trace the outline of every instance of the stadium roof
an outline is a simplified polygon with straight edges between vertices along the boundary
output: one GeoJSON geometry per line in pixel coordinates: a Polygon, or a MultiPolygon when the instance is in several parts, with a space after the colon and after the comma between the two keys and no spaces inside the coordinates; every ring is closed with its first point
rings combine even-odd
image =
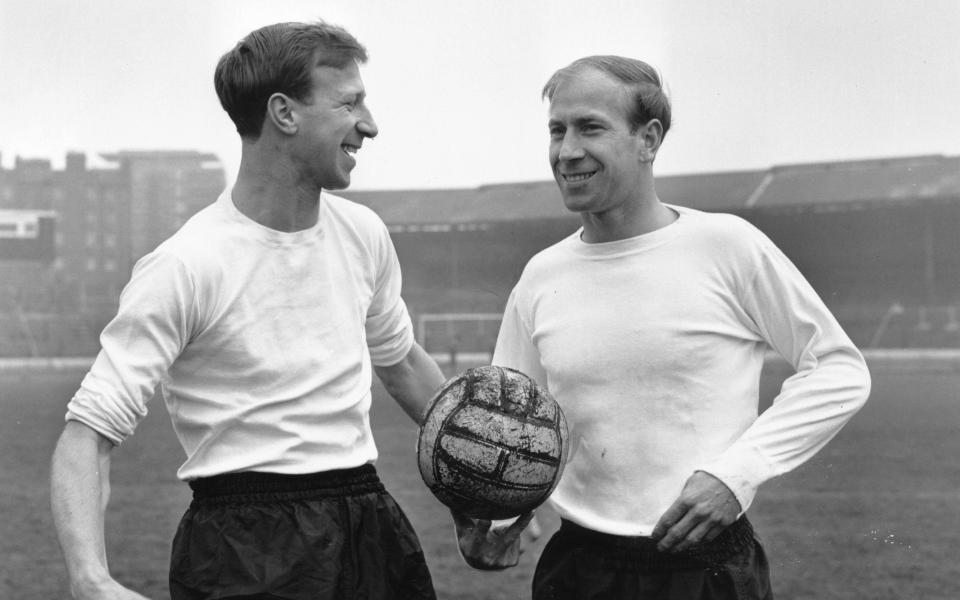
{"type": "MultiPolygon", "coordinates": [[[[711,211],[738,211],[761,208],[857,208],[876,203],[897,203],[936,200],[960,200],[960,157],[930,156],[774,166],[765,170],[662,176],[657,178],[658,195],[665,202],[711,211]]],[[[554,181],[489,185],[470,189],[375,191],[343,191],[338,194],[373,208],[388,225],[487,223],[533,219],[564,219],[575,218],[564,208],[554,181]]]]}
{"type": "Polygon", "coordinates": [[[763,207],[794,205],[894,202],[960,198],[960,157],[920,156],[908,158],[782,166],[772,168],[769,174],[769,183],[757,199],[757,205],[763,207]]]}

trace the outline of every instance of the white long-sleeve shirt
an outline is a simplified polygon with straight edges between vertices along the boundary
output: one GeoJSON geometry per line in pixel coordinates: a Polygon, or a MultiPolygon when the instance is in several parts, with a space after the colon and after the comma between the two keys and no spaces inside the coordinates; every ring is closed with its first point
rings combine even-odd
{"type": "Polygon", "coordinates": [[[130,435],[147,411],[147,402],[161,383],[173,426],[187,456],[177,476],[186,479],[246,470],[296,474],[352,467],[376,460],[377,454],[369,423],[372,365],[391,365],[402,359],[413,345],[412,323],[400,295],[401,281],[399,264],[385,225],[370,209],[331,195],[321,193],[318,224],[306,230],[286,234],[260,225],[236,210],[228,190],[213,204],[199,212],[173,236],[138,262],[121,296],[118,313],[101,334],[102,350],[68,406],[67,418],[84,422],[117,444],[130,435]]]}
{"type": "Polygon", "coordinates": [[[793,265],[760,231],[739,218],[671,206],[680,216],[674,223],[646,235],[608,243],[586,244],[577,232],[531,259],[508,301],[492,363],[519,369],[545,385],[564,410],[569,423],[571,449],[563,477],[550,500],[561,516],[593,530],[624,535],[649,535],[661,515],[679,495],[686,480],[698,469],[715,475],[732,490],[745,512],[761,483],[801,464],[828,442],[868,398],[870,379],[863,358],[811,287],[793,265]],[[786,380],[772,406],[758,417],[759,375],[769,346],[795,366],[796,374],[786,380]]]}

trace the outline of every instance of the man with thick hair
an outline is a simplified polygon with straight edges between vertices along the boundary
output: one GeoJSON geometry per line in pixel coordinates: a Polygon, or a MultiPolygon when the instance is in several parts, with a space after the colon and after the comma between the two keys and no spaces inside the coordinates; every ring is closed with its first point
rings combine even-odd
{"type": "MultiPolygon", "coordinates": [[[[670,106],[656,70],[641,61],[611,55],[580,59],[552,76],[542,92],[549,101],[550,164],[566,208],[581,215],[581,229],[530,259],[508,300],[492,362],[526,372],[548,388],[565,412],[570,428],[570,459],[551,501],[561,517],[561,527],[546,545],[533,578],[533,598],[538,599],[771,599],[767,558],[745,514],[761,484],[796,467],[821,449],[868,399],[870,380],[863,358],[803,276],[764,234],[737,216],[708,213],[660,202],[651,167],[670,124],[670,106]],[[771,407],[758,416],[759,376],[769,347],[788,360],[797,371],[784,382],[771,407]]],[[[457,520],[459,544],[469,563],[491,569],[515,563],[516,548],[504,544],[499,528],[457,520]]]]}
{"type": "Polygon", "coordinates": [[[158,385],[187,458],[177,473],[193,489],[193,499],[176,532],[170,564],[171,598],[402,599],[436,598],[418,539],[402,511],[382,485],[373,466],[377,456],[369,420],[373,371],[415,422],[444,376],[413,338],[410,318],[401,296],[401,272],[386,226],[371,210],[327,193],[348,186],[357,150],[379,131],[367,106],[358,64],[366,61],[366,51],[346,30],[323,23],[281,23],[253,31],[218,62],[215,89],[241,137],[242,157],[235,185],[139,262],[120,298],[118,313],[101,334],[102,350],[68,406],[65,426],[52,459],[52,504],[55,522],[75,598],[143,598],[112,579],[107,567],[103,530],[111,450],[133,433],[158,385]]]}

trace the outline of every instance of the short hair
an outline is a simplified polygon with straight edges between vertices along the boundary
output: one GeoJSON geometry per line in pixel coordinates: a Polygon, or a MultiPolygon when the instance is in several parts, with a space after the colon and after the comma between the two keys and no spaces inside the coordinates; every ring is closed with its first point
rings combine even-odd
{"type": "Polygon", "coordinates": [[[542,97],[551,100],[559,85],[568,78],[585,69],[595,69],[613,77],[632,89],[633,97],[633,105],[627,117],[632,133],[656,117],[661,122],[664,136],[671,126],[671,107],[669,99],[664,91],[661,76],[654,67],[640,60],[612,55],[597,55],[581,58],[555,72],[542,89],[542,97]]]}
{"type": "Polygon", "coordinates": [[[251,32],[220,58],[214,73],[214,85],[221,104],[234,123],[240,136],[256,139],[261,135],[268,100],[273,93],[282,93],[301,101],[309,101],[312,88],[312,70],[319,66],[345,67],[351,61],[366,63],[367,51],[346,29],[320,21],[312,23],[287,22],[266,26],[251,32]]]}

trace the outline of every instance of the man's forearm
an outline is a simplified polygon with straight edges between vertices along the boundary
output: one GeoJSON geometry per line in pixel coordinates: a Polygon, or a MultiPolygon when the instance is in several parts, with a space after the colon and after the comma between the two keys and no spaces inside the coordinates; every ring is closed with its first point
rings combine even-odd
{"type": "Polygon", "coordinates": [[[377,367],[376,372],[388,392],[417,424],[421,423],[426,406],[433,395],[445,380],[442,372],[436,363],[418,344],[414,344],[410,351],[399,363],[386,367],[377,367]]]}
{"type": "Polygon", "coordinates": [[[56,531],[66,564],[72,589],[76,596],[82,597],[81,589],[95,586],[109,580],[104,539],[104,515],[109,494],[109,474],[111,442],[87,426],[71,420],[65,427],[54,452],[51,465],[51,504],[56,531]]]}

